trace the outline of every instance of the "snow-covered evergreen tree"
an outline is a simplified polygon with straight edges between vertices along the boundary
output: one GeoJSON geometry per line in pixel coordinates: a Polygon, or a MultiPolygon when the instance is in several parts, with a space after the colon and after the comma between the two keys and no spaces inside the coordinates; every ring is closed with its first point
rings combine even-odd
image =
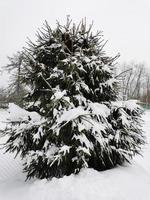
{"type": "Polygon", "coordinates": [[[6,130],[6,134],[10,136],[5,146],[7,151],[19,153],[24,160],[24,171],[27,172],[27,178],[36,177],[41,179],[43,178],[60,177],[74,173],[78,173],[80,169],[88,167],[98,170],[106,170],[131,159],[135,154],[140,153],[141,145],[145,143],[140,126],[140,118],[142,111],[137,105],[130,101],[124,102],[118,101],[118,83],[113,74],[114,64],[115,58],[108,57],[103,50],[104,44],[101,32],[94,34],[91,31],[92,26],[86,27],[86,23],[82,21],[78,26],[72,24],[68,18],[67,23],[64,27],[58,23],[56,29],[52,30],[46,21],[43,29],[37,34],[38,38],[36,42],[29,42],[29,47],[24,50],[24,57],[23,64],[25,69],[24,82],[31,86],[32,90],[26,98],[26,102],[28,102],[28,110],[38,112],[42,120],[36,121],[30,118],[27,120],[22,120],[6,130]]]}

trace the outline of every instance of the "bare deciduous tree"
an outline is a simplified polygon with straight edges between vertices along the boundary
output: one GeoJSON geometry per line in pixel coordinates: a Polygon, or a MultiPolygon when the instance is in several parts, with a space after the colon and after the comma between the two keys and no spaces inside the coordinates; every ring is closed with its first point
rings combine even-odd
{"type": "Polygon", "coordinates": [[[7,89],[9,94],[9,101],[13,101],[19,104],[23,103],[21,102],[23,95],[24,97],[25,91],[24,86],[22,82],[22,73],[23,69],[22,64],[23,56],[22,52],[17,52],[17,53],[12,56],[13,57],[8,57],[9,62],[10,63],[3,67],[3,70],[5,70],[11,74],[10,77],[10,81],[9,85],[7,89]]]}
{"type": "Polygon", "coordinates": [[[138,63],[133,63],[133,62],[128,64],[124,64],[121,66],[118,67],[121,68],[121,72],[119,75],[121,87],[121,96],[123,100],[132,99],[137,99],[145,102],[149,102],[148,100],[149,92],[150,80],[150,76],[149,72],[146,68],[144,64],[138,63]]]}

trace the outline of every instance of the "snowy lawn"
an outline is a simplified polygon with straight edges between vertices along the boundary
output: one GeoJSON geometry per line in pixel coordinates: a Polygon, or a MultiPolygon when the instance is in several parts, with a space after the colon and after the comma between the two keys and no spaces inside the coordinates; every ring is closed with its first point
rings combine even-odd
{"type": "MultiPolygon", "coordinates": [[[[82,170],[77,176],[73,175],[59,179],[54,178],[50,181],[45,180],[33,180],[25,182],[25,174],[22,173],[22,166],[20,158],[14,159],[13,155],[8,153],[3,155],[3,150],[0,150],[0,200],[150,200],[150,136],[150,112],[147,111],[143,117],[144,121],[145,121],[144,128],[147,138],[148,143],[144,148],[143,157],[138,156],[133,160],[132,165],[127,165],[110,170],[102,172],[98,172],[92,169],[88,169],[82,170]]],[[[6,111],[0,109],[0,129],[5,129],[5,122],[10,114],[6,111]]],[[[4,138],[0,138],[0,143],[4,143],[4,138]]]]}

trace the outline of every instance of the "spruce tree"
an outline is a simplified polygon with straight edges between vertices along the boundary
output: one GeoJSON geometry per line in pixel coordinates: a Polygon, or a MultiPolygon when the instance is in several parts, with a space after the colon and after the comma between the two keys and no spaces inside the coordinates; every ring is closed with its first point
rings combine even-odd
{"type": "Polygon", "coordinates": [[[26,97],[26,108],[30,111],[37,111],[42,119],[36,122],[31,119],[17,123],[6,130],[6,134],[10,137],[5,145],[6,151],[15,152],[23,157],[24,163],[24,170],[27,174],[27,178],[36,177],[42,179],[42,178],[61,177],[73,173],[77,173],[83,168],[89,167],[98,170],[103,170],[111,168],[126,161],[130,162],[130,159],[136,154],[140,153],[141,148],[141,144],[144,144],[144,139],[140,125],[142,111],[137,105],[133,105],[130,100],[125,102],[118,101],[118,92],[119,84],[113,74],[115,57],[114,58],[107,56],[103,49],[104,46],[103,37],[100,31],[94,35],[91,31],[92,26],[87,27],[85,22],[83,21],[77,26],[68,19],[66,25],[63,26],[58,23],[56,29],[51,29],[47,22],[44,26],[37,34],[37,42],[29,41],[28,48],[24,48],[24,54],[22,64],[24,67],[24,82],[33,89],[26,97]]]}

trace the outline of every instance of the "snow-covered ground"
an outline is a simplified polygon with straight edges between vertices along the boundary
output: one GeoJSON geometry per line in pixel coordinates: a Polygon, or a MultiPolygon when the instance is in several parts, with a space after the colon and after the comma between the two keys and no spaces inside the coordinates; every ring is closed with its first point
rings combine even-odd
{"type": "MultiPolygon", "coordinates": [[[[147,137],[147,144],[144,148],[143,157],[138,156],[133,160],[132,165],[128,165],[109,170],[102,172],[98,172],[92,169],[82,170],[79,175],[73,175],[59,179],[54,178],[50,181],[45,180],[33,180],[25,182],[25,174],[22,173],[22,161],[18,158],[14,160],[14,155],[8,153],[3,155],[3,149],[0,149],[0,200],[150,200],[150,112],[147,111],[143,117],[144,121],[145,121],[144,126],[145,133],[147,137]]],[[[0,129],[4,129],[6,125],[5,122],[10,114],[4,110],[0,110],[0,129]]],[[[4,142],[5,138],[0,138],[0,143],[4,142]]],[[[12,109],[13,112],[13,106],[12,109]]]]}

